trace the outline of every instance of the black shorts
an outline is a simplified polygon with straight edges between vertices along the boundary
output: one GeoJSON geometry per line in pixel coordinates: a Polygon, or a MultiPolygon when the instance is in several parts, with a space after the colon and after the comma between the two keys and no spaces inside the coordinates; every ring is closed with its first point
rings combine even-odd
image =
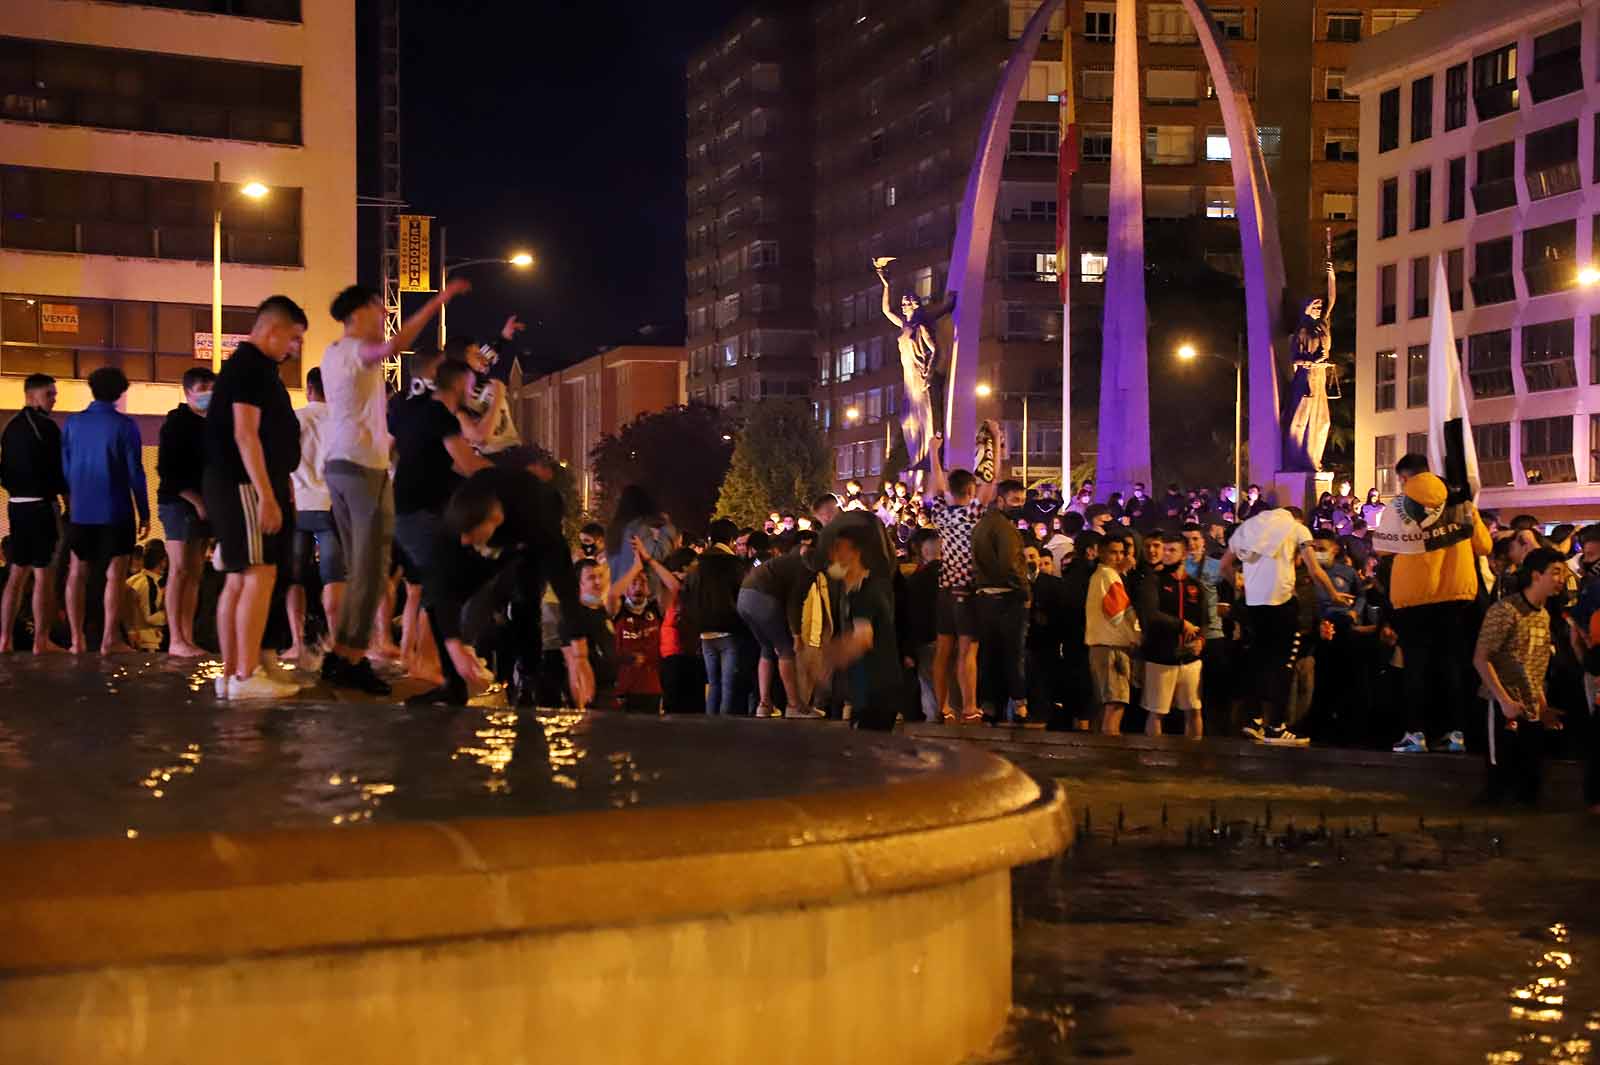
{"type": "Polygon", "coordinates": [[[11,542],[8,561],[14,565],[27,568],[46,568],[52,565],[60,537],[59,513],[53,501],[40,500],[32,502],[8,502],[8,518],[11,542]]]}
{"type": "Polygon", "coordinates": [[[219,544],[223,573],[240,573],[251,567],[266,566],[278,567],[286,565],[292,557],[295,511],[286,507],[291,493],[287,483],[273,488],[283,516],[282,527],[272,535],[261,532],[258,521],[259,496],[253,485],[232,483],[229,478],[214,476],[208,471],[204,487],[204,494],[211,530],[219,544]]]}
{"type": "Polygon", "coordinates": [[[134,552],[137,543],[136,528],[132,522],[111,524],[70,524],[68,531],[68,547],[75,559],[99,567],[106,567],[114,558],[129,556],[134,552]]]}
{"type": "Polygon", "coordinates": [[[975,637],[977,633],[976,614],[971,593],[959,593],[939,588],[936,601],[936,634],[942,636],[975,637]]]}

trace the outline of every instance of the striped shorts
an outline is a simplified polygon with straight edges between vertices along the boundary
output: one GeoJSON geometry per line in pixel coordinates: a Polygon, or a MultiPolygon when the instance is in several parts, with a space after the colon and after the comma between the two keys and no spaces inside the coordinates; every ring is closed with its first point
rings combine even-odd
{"type": "Polygon", "coordinates": [[[290,487],[286,484],[275,487],[274,494],[283,515],[281,527],[273,533],[263,532],[259,520],[259,495],[253,485],[235,483],[208,470],[204,483],[204,497],[213,534],[217,538],[223,573],[236,573],[258,566],[279,566],[291,557],[295,513],[290,502],[290,487]]]}

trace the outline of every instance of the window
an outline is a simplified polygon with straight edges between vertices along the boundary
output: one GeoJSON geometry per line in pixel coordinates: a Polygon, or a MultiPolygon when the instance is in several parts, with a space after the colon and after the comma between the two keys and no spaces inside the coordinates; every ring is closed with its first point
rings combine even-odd
{"type": "Polygon", "coordinates": [[[1463,127],[1467,120],[1467,65],[1463,63],[1446,69],[1444,129],[1450,131],[1463,127]]]}
{"type": "Polygon", "coordinates": [[[1600,414],[1590,414],[1590,482],[1600,482],[1600,414]]]}
{"type": "Polygon", "coordinates": [[[1522,363],[1525,382],[1529,393],[1573,388],[1577,387],[1575,360],[1574,324],[1571,318],[1557,321],[1525,325],[1522,329],[1522,363]]]}
{"type": "Polygon", "coordinates": [[[1516,205],[1517,195],[1514,174],[1515,144],[1511,140],[1502,144],[1481,150],[1477,154],[1477,176],[1472,191],[1474,204],[1477,214],[1481,215],[1516,205]]]}
{"type": "Polygon", "coordinates": [[[867,372],[875,372],[881,370],[883,366],[883,337],[873,337],[864,348],[864,353],[867,372]]]}
{"type": "Polygon", "coordinates": [[[1205,191],[1206,198],[1205,217],[1215,219],[1230,219],[1236,217],[1235,191],[1232,186],[1208,186],[1205,191]]]}
{"type": "Polygon", "coordinates": [[[1464,306],[1464,249],[1450,249],[1446,254],[1446,276],[1451,311],[1461,311],[1464,306]]]}
{"type": "Polygon", "coordinates": [[[841,478],[847,478],[853,476],[853,447],[847,444],[838,447],[836,451],[836,477],[841,478]]]}
{"type": "Polygon", "coordinates": [[[1527,485],[1573,482],[1577,479],[1573,454],[1573,419],[1569,414],[1555,417],[1527,419],[1522,422],[1522,442],[1521,459],[1527,485]]]}
{"type": "Polygon", "coordinates": [[[1146,71],[1146,99],[1153,102],[1176,103],[1192,103],[1198,99],[1198,75],[1194,69],[1167,69],[1153,68],[1146,71]]]}
{"type": "Polygon", "coordinates": [[[1395,453],[1395,437],[1391,435],[1383,435],[1374,438],[1374,467],[1372,483],[1385,498],[1396,492],[1396,475],[1393,468],[1397,460],[1395,453]]]}
{"type": "Polygon", "coordinates": [[[1530,92],[1536,104],[1577,91],[1582,87],[1581,61],[1581,24],[1573,23],[1533,39],[1533,68],[1528,74],[1530,92]]]}
{"type": "Polygon", "coordinates": [[[854,471],[854,477],[859,478],[866,476],[866,442],[859,442],[853,445],[854,471]]]}
{"type": "Polygon", "coordinates": [[[204,11],[211,14],[228,15],[286,22],[301,22],[300,0],[112,0],[116,2],[131,5],[194,11],[204,11]]]}
{"type": "MultiPolygon", "coordinates": [[[[1014,40],[1020,38],[1038,5],[1034,0],[1010,0],[1009,38],[1014,40]]],[[[1063,28],[1063,11],[1058,8],[1047,26],[1042,39],[1053,40],[1060,40],[1063,28]]]]}
{"type": "Polygon", "coordinates": [[[1396,149],[1399,144],[1400,106],[1400,91],[1398,87],[1383,92],[1379,99],[1379,154],[1396,149]]]}
{"type": "Polygon", "coordinates": [[[1576,285],[1576,220],[1568,220],[1524,231],[1523,241],[1523,264],[1524,278],[1530,298],[1570,289],[1576,285]]]}
{"type": "MultiPolygon", "coordinates": [[[[1027,79],[1020,96],[1022,100],[1043,101],[1058,101],[1065,90],[1065,66],[1059,62],[1037,61],[1030,63],[1027,79]]],[[[933,128],[930,121],[929,130],[933,128]]]]}
{"type": "Polygon", "coordinates": [[[1474,261],[1474,274],[1471,281],[1475,304],[1482,306],[1488,304],[1507,302],[1517,299],[1513,274],[1512,237],[1507,237],[1481,242],[1475,246],[1474,261]]]}
{"type": "Polygon", "coordinates": [[[1411,227],[1414,231],[1428,228],[1431,223],[1431,168],[1425,168],[1413,172],[1413,197],[1412,201],[1413,215],[1411,227]]]}
{"type": "Polygon", "coordinates": [[[1466,203],[1466,157],[1451,158],[1447,165],[1447,204],[1445,221],[1456,221],[1465,217],[1466,203]]]}
{"type": "Polygon", "coordinates": [[[1006,250],[1006,268],[1005,277],[1009,280],[1052,282],[1057,281],[1056,262],[1056,250],[1052,247],[1021,245],[1009,245],[1006,250]]]}
{"type": "Polygon", "coordinates": [[[847,329],[855,326],[855,311],[854,300],[852,296],[845,296],[837,302],[836,320],[839,328],[847,329]]]}
{"type": "MultiPolygon", "coordinates": [[[[213,232],[210,182],[204,182],[6,166],[0,168],[0,201],[6,206],[0,222],[0,247],[69,253],[208,262],[213,258],[213,232]]],[[[298,188],[274,188],[271,195],[258,201],[234,194],[238,186],[224,185],[222,258],[229,262],[277,266],[300,266],[301,192],[298,188]]]]}
{"type": "Polygon", "coordinates": [[[1473,424],[1473,437],[1478,458],[1481,481],[1484,486],[1507,486],[1513,483],[1510,447],[1510,422],[1473,424]]]}
{"type": "Polygon", "coordinates": [[[1239,9],[1213,9],[1211,16],[1220,36],[1229,40],[1242,40],[1247,38],[1246,18],[1245,12],[1239,9]]]}
{"type": "Polygon", "coordinates": [[[191,137],[288,144],[301,144],[301,73],[300,68],[204,59],[0,36],[0,117],[15,121],[161,133],[191,137]]]}
{"type": "Polygon", "coordinates": [[[1508,329],[1491,332],[1474,334],[1468,338],[1467,355],[1467,371],[1475,399],[1512,395],[1514,391],[1511,369],[1511,334],[1508,329]]]}
{"type": "MultiPolygon", "coordinates": [[[[1012,124],[1007,152],[1010,156],[1057,158],[1060,136],[1058,124],[1049,122],[1021,122],[1012,124]]],[[[1107,133],[1108,148],[1110,139],[1107,133]]]]}
{"type": "Polygon", "coordinates": [[[1431,139],[1433,120],[1433,77],[1430,75],[1413,81],[1411,92],[1411,142],[1416,143],[1431,139]]]}
{"type": "MultiPolygon", "coordinates": [[[[1407,352],[1406,405],[1411,409],[1426,407],[1428,399],[1428,345],[1411,345],[1407,352]]],[[[1413,450],[1408,442],[1408,451],[1413,450]]],[[[1427,451],[1424,445],[1422,452],[1427,451]]]]}
{"type": "Polygon", "coordinates": [[[1085,68],[1082,73],[1082,95],[1085,100],[1094,101],[1108,101],[1112,99],[1114,82],[1112,69],[1106,68],[1085,68]]]}
{"type": "Polygon", "coordinates": [[[884,141],[884,132],[880,130],[872,133],[868,139],[868,156],[871,161],[879,161],[883,158],[885,146],[884,141]]]}
{"type": "Polygon", "coordinates": [[[1398,230],[1398,178],[1384,179],[1380,186],[1380,216],[1379,239],[1394,237],[1398,230]]]}
{"type": "Polygon", "coordinates": [[[725,296],[718,302],[716,310],[716,322],[719,327],[725,327],[738,320],[741,312],[741,296],[738,292],[725,296]]]}
{"type": "Polygon", "coordinates": [[[1412,301],[1410,318],[1415,319],[1427,317],[1430,311],[1430,260],[1426,257],[1419,257],[1411,260],[1411,293],[1412,301]]]}
{"type": "Polygon", "coordinates": [[[1524,143],[1525,175],[1530,200],[1537,200],[1577,190],[1582,186],[1578,163],[1578,123],[1574,120],[1529,133],[1524,143]]]}
{"type": "Polygon", "coordinates": [[[867,475],[876,477],[882,472],[883,464],[883,441],[874,439],[867,444],[867,475]]]}
{"type": "Polygon", "coordinates": [[[1098,42],[1110,42],[1114,40],[1115,22],[1115,8],[1109,4],[1087,4],[1085,10],[1085,36],[1087,40],[1098,42]]]}
{"type": "Polygon", "coordinates": [[[1424,432],[1408,432],[1406,436],[1406,445],[1405,452],[1415,454],[1426,455],[1428,448],[1428,434],[1424,432]]]}
{"type": "MultiPolygon", "coordinates": [[[[1375,411],[1394,411],[1396,404],[1396,377],[1397,367],[1396,352],[1389,350],[1376,353],[1374,378],[1375,386],[1375,411]]],[[[1392,465],[1392,461],[1384,465],[1392,465]]]]}
{"type": "Polygon", "coordinates": [[[739,361],[741,349],[741,338],[736,336],[721,343],[720,348],[720,365],[724,367],[736,366],[739,361]]]}
{"type": "Polygon", "coordinates": [[[865,416],[867,423],[876,423],[881,422],[883,414],[883,397],[881,388],[868,389],[866,395],[865,416]]]}
{"type": "Polygon", "coordinates": [[[1057,340],[1060,336],[1060,307],[1043,307],[1010,301],[1003,303],[1004,327],[1003,339],[1046,341],[1057,340]]]}
{"type": "Polygon", "coordinates": [[[1518,108],[1517,67],[1516,45],[1512,44],[1475,58],[1472,62],[1474,103],[1480,123],[1511,112],[1518,108]]]}
{"type": "Polygon", "coordinates": [[[1207,161],[1231,161],[1231,146],[1224,129],[1220,127],[1208,127],[1206,132],[1205,147],[1205,157],[1207,161]]]}
{"type": "Polygon", "coordinates": [[[1262,152],[1267,162],[1271,163],[1281,158],[1282,150],[1282,126],[1266,126],[1257,126],[1257,133],[1262,152]]]}
{"type": "Polygon", "coordinates": [[[1192,42],[1197,38],[1194,29],[1183,6],[1175,4],[1151,4],[1148,9],[1148,40],[1152,43],[1185,43],[1192,42]]]}
{"type": "Polygon", "coordinates": [[[1353,95],[1347,93],[1345,89],[1345,70],[1341,68],[1327,68],[1324,75],[1324,98],[1328,100],[1345,100],[1354,99],[1353,95]]]}
{"type": "Polygon", "coordinates": [[[1351,221],[1356,219],[1356,208],[1357,198],[1354,193],[1325,192],[1322,197],[1324,218],[1331,220],[1351,221]]]}
{"type": "Polygon", "coordinates": [[[1337,11],[1329,13],[1326,17],[1326,32],[1325,39],[1329,41],[1354,43],[1361,40],[1362,14],[1358,11],[1337,11]]]}
{"type": "Polygon", "coordinates": [[[1017,204],[1011,208],[1010,219],[1016,221],[1052,222],[1057,221],[1058,213],[1058,203],[1054,200],[1030,200],[1024,204],[1017,204]]]}
{"type": "Polygon", "coordinates": [[[1371,31],[1374,36],[1415,19],[1421,12],[1416,9],[1374,9],[1371,14],[1371,31]]]}
{"type": "Polygon", "coordinates": [[[777,266],[779,262],[779,244],[775,241],[756,241],[749,245],[747,256],[747,264],[752,269],[758,269],[777,266]]]}
{"type": "Polygon", "coordinates": [[[1324,131],[1324,157],[1325,161],[1344,162],[1357,162],[1359,157],[1359,131],[1352,129],[1332,129],[1324,131]]]}
{"type": "Polygon", "coordinates": [[[1155,165],[1169,165],[1190,164],[1195,161],[1195,131],[1193,126],[1161,125],[1145,127],[1145,149],[1147,161],[1155,165]]]}
{"type": "Polygon", "coordinates": [[[855,358],[855,349],[853,345],[844,345],[839,350],[837,356],[837,369],[836,380],[841,383],[848,381],[853,377],[856,371],[855,358]]]}
{"type": "Polygon", "coordinates": [[[1380,267],[1378,274],[1378,315],[1377,324],[1382,325],[1392,324],[1396,321],[1397,287],[1397,265],[1389,264],[1380,267]]]}
{"type": "Polygon", "coordinates": [[[1085,283],[1102,283],[1104,280],[1108,259],[1105,253],[1087,251],[1080,254],[1080,280],[1085,283]]]}
{"type": "Polygon", "coordinates": [[[919,297],[924,300],[931,299],[933,288],[933,272],[931,267],[925,267],[917,270],[914,276],[914,290],[919,297]]]}
{"type": "Polygon", "coordinates": [[[1080,157],[1082,161],[1109,161],[1111,156],[1111,135],[1110,130],[1102,127],[1091,127],[1082,133],[1080,141],[1080,157]]]}
{"type": "Polygon", "coordinates": [[[1590,316],[1590,385],[1600,384],[1600,314],[1590,316]]]}

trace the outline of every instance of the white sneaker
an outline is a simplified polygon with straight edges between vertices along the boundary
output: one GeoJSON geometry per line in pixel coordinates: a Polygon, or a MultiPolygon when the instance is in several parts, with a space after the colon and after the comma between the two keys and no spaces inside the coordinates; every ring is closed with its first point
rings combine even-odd
{"type": "Polygon", "coordinates": [[[1278,728],[1268,727],[1265,732],[1261,742],[1268,745],[1303,747],[1310,745],[1309,737],[1298,736],[1286,728],[1278,728]]]}
{"type": "Polygon", "coordinates": [[[277,700],[291,698],[299,693],[299,685],[281,683],[272,679],[263,667],[258,666],[252,676],[243,680],[233,676],[228,679],[228,698],[234,700],[272,699],[277,700]]]}
{"type": "Polygon", "coordinates": [[[778,717],[783,716],[776,708],[766,704],[758,705],[755,713],[755,717],[759,718],[778,717]]]}
{"type": "Polygon", "coordinates": [[[225,674],[219,674],[214,681],[214,687],[217,698],[225,700],[229,697],[229,676],[225,674]]]}
{"type": "Polygon", "coordinates": [[[826,717],[826,712],[814,707],[808,707],[804,708],[789,708],[783,715],[789,718],[818,719],[826,717]]]}

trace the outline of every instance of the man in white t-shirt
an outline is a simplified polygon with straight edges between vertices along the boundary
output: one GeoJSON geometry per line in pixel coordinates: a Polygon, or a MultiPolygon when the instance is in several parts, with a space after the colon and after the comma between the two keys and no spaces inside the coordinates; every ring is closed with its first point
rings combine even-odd
{"type": "Polygon", "coordinates": [[[1309,741],[1290,732],[1283,720],[1289,701],[1294,662],[1300,655],[1298,613],[1295,598],[1295,569],[1297,558],[1313,581],[1321,585],[1337,604],[1350,605],[1352,597],[1337,590],[1317,560],[1312,545],[1312,536],[1299,512],[1291,508],[1270,507],[1242,523],[1231,538],[1221,563],[1223,578],[1231,582],[1236,564],[1243,563],[1245,601],[1254,654],[1253,668],[1263,716],[1245,727],[1245,733],[1259,742],[1304,747],[1309,741]]]}
{"type": "Polygon", "coordinates": [[[334,631],[333,647],[323,660],[322,678],[330,684],[387,696],[391,687],[377,676],[366,657],[377,607],[386,586],[394,523],[394,508],[383,362],[408,348],[431,318],[450,300],[471,287],[465,280],[454,280],[405,321],[394,337],[384,340],[384,310],[380,294],[357,284],[347,288],[334,299],[329,313],[344,326],[344,334],[327,348],[320,364],[327,407],[324,474],[334,519],[346,557],[347,580],[334,631]]]}

